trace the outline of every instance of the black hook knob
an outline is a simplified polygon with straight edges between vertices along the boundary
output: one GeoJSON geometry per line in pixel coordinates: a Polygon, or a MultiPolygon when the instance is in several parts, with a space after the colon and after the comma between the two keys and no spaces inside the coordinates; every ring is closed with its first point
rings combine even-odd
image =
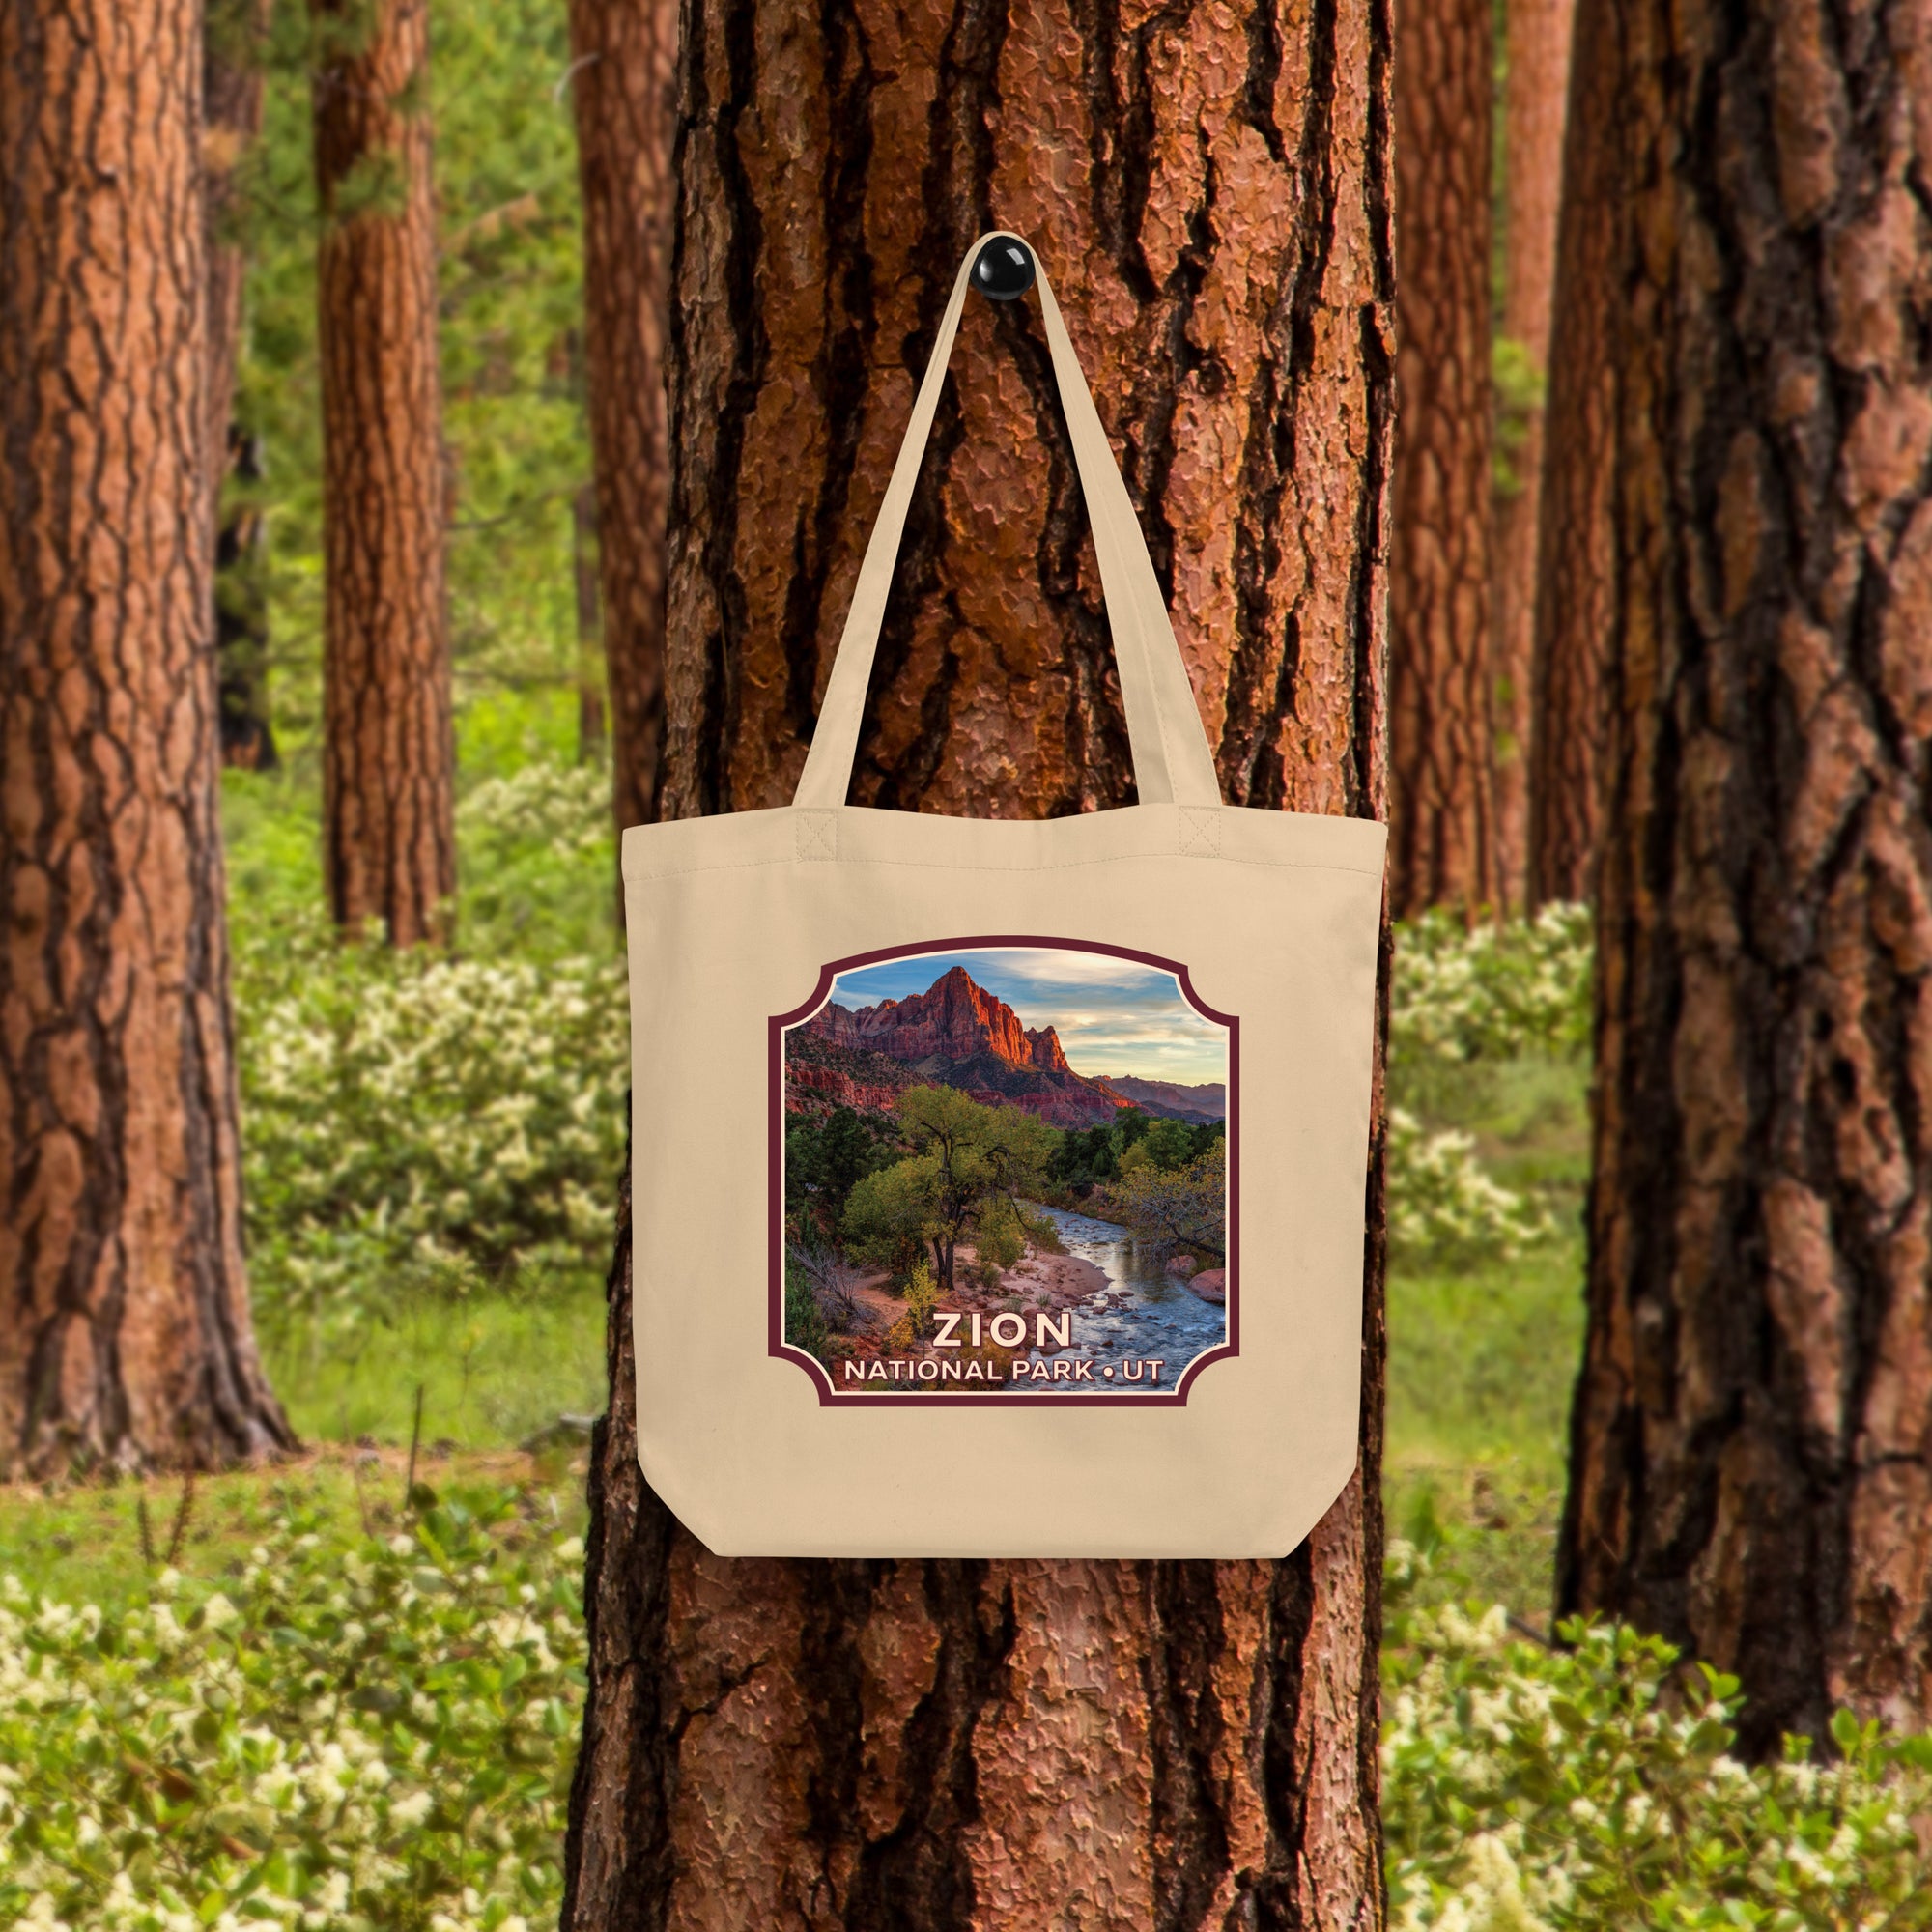
{"type": "Polygon", "coordinates": [[[1016,299],[1032,287],[1036,278],[1036,266],[1032,252],[1025,243],[1010,236],[999,236],[988,242],[980,251],[972,270],[972,285],[991,299],[1004,302],[1016,299]]]}

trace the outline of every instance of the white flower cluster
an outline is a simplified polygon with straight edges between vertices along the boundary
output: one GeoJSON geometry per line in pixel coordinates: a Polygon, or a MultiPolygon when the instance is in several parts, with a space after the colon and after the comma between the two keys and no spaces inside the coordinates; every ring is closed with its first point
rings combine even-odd
{"type": "Polygon", "coordinates": [[[392,1295],[399,1286],[462,1291],[530,1269],[601,1271],[608,1257],[626,1126],[628,1033],[622,967],[613,959],[493,963],[343,944],[316,925],[243,948],[237,976],[246,1193],[257,1295],[272,1320],[279,1306],[324,1311],[333,1300],[392,1295]]]}
{"type": "Polygon", "coordinates": [[[534,848],[558,865],[604,857],[611,842],[611,781],[603,765],[566,765],[538,758],[508,776],[487,779],[469,791],[457,808],[458,834],[469,862],[487,862],[495,847],[526,857],[534,848]]]}
{"type": "Polygon", "coordinates": [[[1395,1251],[1442,1259],[1507,1258],[1548,1235],[1549,1222],[1518,1193],[1497,1183],[1480,1163],[1471,1135],[1452,1128],[1431,1133],[1406,1109],[1389,1109],[1386,1158],[1389,1240],[1395,1251]]]}
{"type": "Polygon", "coordinates": [[[1577,1050],[1588,1040],[1593,950],[1591,915],[1585,904],[1551,904],[1526,920],[1486,921],[1469,927],[1446,911],[1434,910],[1397,928],[1390,1022],[1391,1059],[1505,1060],[1527,1054],[1559,1054],[1577,1050]]]}
{"type": "Polygon", "coordinates": [[[1924,1739],[1888,1738],[1841,1714],[1833,1726],[1835,1759],[1819,1764],[1794,1740],[1783,1762],[1748,1767],[1732,1754],[1739,1684],[1706,1668],[1684,1672],[1669,1646],[1624,1628],[1565,1627],[1559,1649],[1513,1640],[1499,1606],[1478,1620],[1452,1609],[1403,1612],[1400,1605],[1422,1566],[1412,1549],[1392,1546],[1388,1576],[1394,1604],[1384,1742],[1384,1821],[1394,1925],[1402,1932],[1599,1932],[1758,1926],[1769,1932],[1932,1926],[1932,1861],[1912,1822],[1932,1812],[1932,1755],[1924,1739]]]}
{"type": "Polygon", "coordinates": [[[554,1917],[561,1882],[556,1865],[584,1639],[572,1550],[543,1520],[554,1512],[509,1492],[487,1491],[427,1510],[402,1556],[380,1542],[329,1548],[293,1516],[234,1586],[191,1604],[164,1578],[142,1605],[119,1613],[29,1600],[11,1577],[0,1591],[0,1926],[31,1932],[239,1932],[245,1926],[291,1932],[520,1932],[554,1917]]]}

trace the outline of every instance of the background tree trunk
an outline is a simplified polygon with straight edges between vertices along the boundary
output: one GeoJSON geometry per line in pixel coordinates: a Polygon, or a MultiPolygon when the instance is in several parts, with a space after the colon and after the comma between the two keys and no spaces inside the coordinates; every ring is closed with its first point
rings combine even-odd
{"type": "Polygon", "coordinates": [[[596,492],[595,520],[615,818],[619,828],[655,819],[664,724],[666,541],[668,468],[665,379],[672,197],[671,165],[678,13],[675,0],[570,0],[570,30],[584,232],[584,341],[596,492]]]}
{"type": "MultiPolygon", "coordinates": [[[[784,804],[797,779],[862,551],[960,253],[978,231],[1003,223],[1037,237],[1152,541],[1230,797],[1247,805],[1373,814],[1384,810],[1384,485],[1391,415],[1388,18],[1370,5],[1162,18],[1124,35],[1047,10],[833,9],[805,31],[794,9],[692,0],[679,70],[679,218],[669,361],[673,503],[662,806],[669,816],[784,804]]],[[[591,1677],[567,1856],[566,1926],[662,1925],[701,1910],[729,1924],[1042,1932],[1080,1907],[1119,1924],[1373,1928],[1383,1922],[1378,1816],[1382,1221],[1378,1129],[1370,1170],[1361,1470],[1309,1542],[1281,1563],[725,1562],[703,1551],[642,1485],[635,1463],[626,1248],[612,1282],[612,1410],[597,1441],[590,1557],[591,1677]]],[[[882,642],[853,792],[877,806],[1029,817],[1120,803],[1133,796],[1126,739],[1076,483],[1032,299],[1002,308],[970,302],[882,642]]]]}
{"type": "Polygon", "coordinates": [[[1851,37],[1819,9],[1767,1],[1706,13],[1648,1],[1624,11],[1625,55],[1613,120],[1634,246],[1618,262],[1616,538],[1625,585],[1613,629],[1613,754],[1600,878],[1600,1031],[1587,1356],[1576,1402],[1572,1490],[1560,1552],[1563,1606],[1617,1610],[1743,1678],[1745,1744],[1767,1752],[1787,1727],[1820,1735],[1835,1703],[1918,1727],[1932,1714],[1932,848],[1925,785],[1932,763],[1932,368],[1926,330],[1932,230],[1920,193],[1932,171],[1932,31],[1909,10],[1876,13],[1851,37]]]}
{"type": "Polygon", "coordinates": [[[1492,469],[1492,33],[1491,0],[1399,0],[1395,111],[1399,279],[1399,421],[1390,593],[1391,796],[1390,895],[1398,919],[1440,903],[1474,909],[1498,899],[1489,592],[1492,469]]]}
{"type": "Polygon", "coordinates": [[[290,1444],[291,1433],[263,1378],[250,1326],[243,1266],[218,797],[208,504],[204,239],[198,134],[202,54],[196,0],[70,0],[0,10],[0,1475],[58,1473],[72,1465],[213,1464],[290,1444]]]}
{"type": "Polygon", "coordinates": [[[264,0],[207,0],[201,140],[208,298],[206,324],[209,372],[205,440],[212,511],[217,504],[232,454],[230,435],[239,351],[245,261],[238,231],[242,219],[238,173],[262,128],[268,18],[264,0]]]}
{"type": "Polygon", "coordinates": [[[215,531],[216,648],[219,670],[219,739],[223,763],[249,769],[273,769],[278,761],[267,700],[268,603],[262,574],[265,530],[260,508],[243,496],[224,506],[224,487],[231,476],[245,487],[261,481],[260,441],[236,423],[234,409],[246,259],[240,236],[243,218],[239,173],[262,129],[268,19],[265,0],[208,0],[201,150],[206,228],[208,380],[206,448],[210,517],[215,531]]]}
{"type": "Polygon", "coordinates": [[[1529,897],[1533,905],[1591,895],[1605,767],[1604,688],[1615,591],[1611,469],[1616,388],[1609,338],[1624,219],[1614,142],[1621,36],[1615,0],[1577,0],[1566,120],[1537,543],[1529,768],[1529,897]]]}
{"type": "Polygon", "coordinates": [[[220,753],[224,765],[250,770],[274,770],[279,764],[269,701],[268,651],[270,642],[266,524],[260,503],[246,493],[263,478],[259,439],[233,425],[223,439],[230,451],[229,471],[241,489],[219,511],[215,541],[215,603],[220,753]]]}
{"type": "Polygon", "coordinates": [[[1518,396],[1503,399],[1502,425],[1507,484],[1493,492],[1492,540],[1497,875],[1503,902],[1520,908],[1528,897],[1529,783],[1539,511],[1544,441],[1543,391],[1548,367],[1564,128],[1574,0],[1507,0],[1503,147],[1505,239],[1500,335],[1510,352],[1518,396]]]}
{"type": "Polygon", "coordinates": [[[428,0],[312,0],[319,43],[313,83],[316,171],[324,223],[318,268],[325,457],[326,679],[325,827],[327,879],[334,918],[351,928],[379,918],[397,946],[442,935],[456,885],[450,664],[444,576],[445,513],[437,330],[436,243],[427,84],[428,0]]]}
{"type": "Polygon", "coordinates": [[[578,761],[588,764],[602,759],[607,748],[606,673],[603,660],[603,630],[594,484],[584,484],[573,497],[573,564],[578,649],[578,761]]]}

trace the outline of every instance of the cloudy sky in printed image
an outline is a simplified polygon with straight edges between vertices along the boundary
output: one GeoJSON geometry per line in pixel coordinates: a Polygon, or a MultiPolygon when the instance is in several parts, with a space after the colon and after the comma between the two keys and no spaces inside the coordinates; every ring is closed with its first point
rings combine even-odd
{"type": "Polygon", "coordinates": [[[836,978],[830,1001],[853,1009],[923,992],[954,966],[962,966],[979,985],[1007,1003],[1028,1028],[1056,1027],[1068,1063],[1076,1072],[1092,1077],[1116,1075],[1195,1084],[1227,1080],[1226,1030],[1187,1004],[1173,973],[1105,954],[1042,948],[1012,948],[920,954],[845,971],[836,978]]]}

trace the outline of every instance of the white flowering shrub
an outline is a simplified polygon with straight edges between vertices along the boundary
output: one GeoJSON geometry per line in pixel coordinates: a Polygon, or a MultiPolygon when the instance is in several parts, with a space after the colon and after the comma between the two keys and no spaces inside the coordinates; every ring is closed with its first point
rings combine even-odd
{"type": "Polygon", "coordinates": [[[628,1027],[622,966],[614,959],[490,962],[343,943],[319,920],[237,948],[237,996],[246,1202],[256,1299],[268,1322],[298,1311],[356,1321],[363,1306],[412,1289],[458,1292],[531,1272],[602,1271],[607,1263],[626,1126],[628,1027]]]}
{"type": "Polygon", "coordinates": [[[1431,1117],[1466,1111],[1474,1081],[1504,1063],[1529,1059],[1575,1061],[1589,1037],[1592,938],[1588,908],[1555,904],[1528,920],[1480,923],[1472,929],[1448,912],[1433,911],[1396,928],[1388,1058],[1391,1097],[1387,1164],[1390,1237],[1393,1250],[1411,1259],[1466,1264],[1508,1258],[1554,1232],[1550,1216],[1492,1176],[1477,1153],[1474,1138],[1458,1127],[1426,1125],[1431,1117]]]}
{"type": "Polygon", "coordinates": [[[1550,1234],[1549,1220],[1520,1194],[1495,1182],[1477,1157],[1473,1137],[1455,1128],[1430,1132],[1406,1109],[1390,1108],[1386,1147],[1386,1179],[1389,1242],[1394,1253],[1409,1258],[1448,1263],[1509,1259],[1550,1234]]]}
{"type": "Polygon", "coordinates": [[[611,775],[607,767],[536,760],[507,776],[484,780],[466,794],[456,810],[462,884],[459,931],[465,949],[480,956],[552,957],[613,951],[616,874],[611,775]]]}
{"type": "Polygon", "coordinates": [[[1583,904],[1551,904],[1529,919],[1480,923],[1471,929],[1446,911],[1433,910],[1397,927],[1391,994],[1390,1055],[1392,1068],[1430,1060],[1464,1063],[1579,1052],[1589,1040],[1593,939],[1590,909],[1583,904]]]}
{"type": "Polygon", "coordinates": [[[14,1578],[0,1579],[0,1926],[34,1932],[240,1932],[246,1926],[296,1932],[517,1932],[555,1921],[562,1830],[584,1658],[578,1539],[563,1537],[553,1501],[486,1486],[439,1501],[421,1489],[409,1534],[339,1540],[322,1515],[287,1500],[277,1530],[228,1588],[193,1601],[170,1572],[135,1607],[115,1611],[29,1598],[14,1578]]]}
{"type": "MultiPolygon", "coordinates": [[[[1747,1767],[1730,1755],[1739,1684],[1704,1666],[1685,1673],[1670,1646],[1629,1630],[1565,1625],[1558,1650],[1512,1638],[1499,1606],[1478,1620],[1453,1608],[1397,1612],[1394,1644],[1385,1654],[1384,1831],[1393,1924],[1402,1932],[1670,1932],[1754,1926],[1768,1932],[1932,1927],[1932,1862],[1914,1827],[1932,1812],[1932,1739],[1888,1737],[1841,1713],[1832,1727],[1840,1757],[1818,1764],[1793,1740],[1782,1763],[1747,1767]]],[[[1397,1602],[1415,1553],[1400,1544],[1391,1547],[1390,1579],[1397,1602]]]]}

